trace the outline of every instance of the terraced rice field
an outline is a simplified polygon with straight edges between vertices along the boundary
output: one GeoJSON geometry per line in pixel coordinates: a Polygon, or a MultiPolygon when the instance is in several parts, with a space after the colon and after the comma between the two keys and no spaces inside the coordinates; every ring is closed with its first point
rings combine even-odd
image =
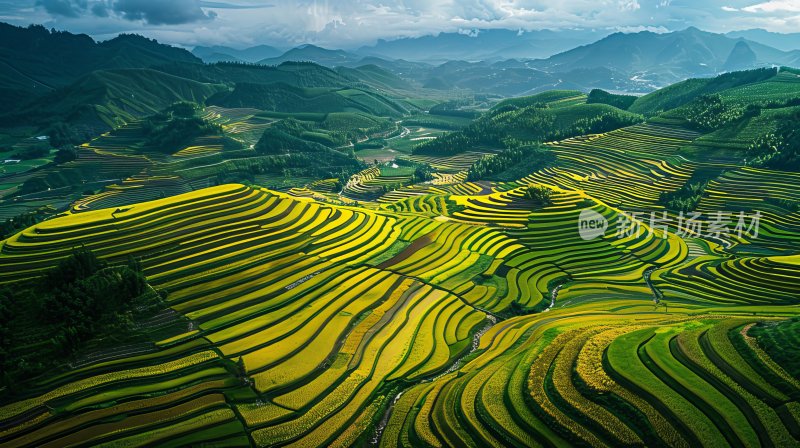
{"type": "Polygon", "coordinates": [[[73,211],[119,207],[175,195],[187,192],[191,190],[187,182],[176,176],[156,176],[136,175],[128,178],[118,185],[110,185],[103,191],[97,194],[85,197],[75,201],[72,205],[73,211]]]}
{"type": "Polygon", "coordinates": [[[463,171],[468,170],[470,166],[483,156],[491,153],[476,151],[467,151],[456,155],[439,157],[422,155],[404,155],[401,158],[417,163],[425,163],[430,165],[434,168],[442,173],[449,174],[456,174],[463,171]]]}
{"type": "MultiPolygon", "coordinates": [[[[734,348],[731,342],[739,328],[749,324],[751,318],[691,317],[692,309],[680,309],[668,315],[625,301],[607,303],[618,310],[575,315],[581,308],[550,313],[546,318],[517,317],[482,339],[483,355],[460,369],[460,375],[448,375],[430,385],[422,383],[401,396],[394,409],[413,409],[417,412],[392,413],[381,446],[415,445],[462,446],[487,445],[608,445],[721,446],[796,445],[796,421],[780,417],[787,414],[786,405],[798,391],[796,381],[783,383],[778,387],[770,386],[745,359],[750,356],[747,348],[734,348]]],[[[785,374],[779,371],[770,371],[763,374],[785,374]]]]}
{"type": "Polygon", "coordinates": [[[263,112],[257,109],[235,108],[237,109],[224,108],[217,106],[207,106],[203,118],[221,125],[226,133],[233,135],[245,140],[257,141],[263,131],[276,120],[258,115],[263,112]]]}
{"type": "MultiPolygon", "coordinates": [[[[285,193],[236,184],[216,186],[144,202],[117,203],[113,193],[88,198],[64,215],[38,224],[3,241],[0,246],[1,282],[36,278],[81,245],[113,263],[139,257],[149,284],[167,293],[168,312],[185,317],[187,327],[130,355],[123,350],[35,380],[22,397],[0,405],[0,446],[66,446],[81,442],[131,446],[182,446],[206,440],[224,446],[349,446],[373,442],[381,446],[798,446],[800,442],[800,384],[784,360],[759,345],[763,330],[800,314],[800,263],[794,219],[778,205],[763,208],[762,238],[701,238],[660,231],[643,222],[641,232],[625,234],[620,217],[635,210],[663,210],[658,195],[681,188],[706,163],[683,159],[678,150],[699,136],[681,128],[651,124],[552,143],[558,164],[511,183],[465,182],[463,171],[480,153],[465,154],[463,162],[449,160],[433,182],[379,192],[381,169],[373,167],[354,176],[341,193],[346,200],[369,199],[370,207],[339,205],[313,200],[338,195],[335,179],[320,180],[285,193]],[[577,228],[587,209],[610,223],[602,236],[584,240],[577,228]],[[529,186],[545,186],[552,192],[549,204],[538,204],[524,193],[529,186]]],[[[724,173],[708,185],[698,209],[748,210],[770,198],[797,200],[791,175],[741,167],[724,173]]],[[[132,178],[118,187],[143,192],[151,182],[170,183],[170,177],[132,178]]]]}

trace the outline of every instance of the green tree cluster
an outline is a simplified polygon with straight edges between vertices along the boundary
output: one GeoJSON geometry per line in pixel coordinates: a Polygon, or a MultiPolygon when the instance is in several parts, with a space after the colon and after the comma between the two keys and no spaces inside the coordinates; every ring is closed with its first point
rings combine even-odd
{"type": "Polygon", "coordinates": [[[619,110],[608,110],[580,117],[580,111],[565,114],[557,109],[551,109],[547,104],[537,103],[522,108],[512,104],[500,107],[485,114],[460,131],[454,132],[416,146],[411,150],[415,154],[446,155],[456,154],[477,147],[510,148],[541,142],[556,140],[591,133],[601,133],[641,122],[644,117],[619,110]]]}
{"type": "Polygon", "coordinates": [[[688,183],[678,190],[669,192],[661,192],[658,202],[669,210],[687,212],[694,210],[700,201],[709,181],[702,181],[700,182],[688,183]]]}
{"type": "Polygon", "coordinates": [[[13,157],[17,159],[24,160],[29,160],[43,158],[48,156],[50,151],[50,145],[46,143],[37,143],[26,147],[16,152],[13,157]]]}
{"type": "Polygon", "coordinates": [[[132,258],[125,267],[110,267],[87,249],[81,248],[73,251],[72,255],[60,263],[58,267],[48,272],[44,278],[44,295],[40,309],[40,315],[43,321],[53,326],[56,331],[53,340],[54,346],[67,353],[72,353],[85,341],[93,337],[105,328],[115,327],[129,323],[133,300],[144,293],[147,285],[139,263],[132,258]]]}
{"type": "MultiPolygon", "coordinates": [[[[745,116],[745,110],[742,106],[725,101],[719,94],[710,94],[701,96],[686,107],[685,117],[690,127],[702,131],[712,131],[720,128],[745,116]]],[[[749,114],[754,113],[751,110],[749,114]]]]}
{"type": "Polygon", "coordinates": [[[164,111],[143,121],[142,125],[145,136],[145,146],[157,151],[171,154],[178,151],[187,145],[193,140],[198,137],[210,135],[222,135],[223,131],[221,126],[196,116],[197,106],[192,103],[180,102],[171,106],[164,111]]]}
{"type": "Polygon", "coordinates": [[[746,152],[748,165],[790,171],[800,171],[800,129],[797,125],[800,121],[800,112],[796,112],[784,118],[778,123],[774,132],[768,132],[758,137],[748,148],[746,152]]]}
{"type": "Polygon", "coordinates": [[[544,186],[529,186],[525,191],[524,197],[535,204],[540,207],[544,207],[552,204],[552,190],[544,186]]]}
{"type": "Polygon", "coordinates": [[[4,385],[15,384],[65,362],[90,341],[102,338],[109,341],[123,340],[134,334],[133,320],[163,307],[162,298],[148,287],[139,262],[131,258],[123,265],[111,265],[99,259],[89,249],[79,248],[34,282],[15,283],[0,289],[0,368],[4,385]],[[37,342],[32,344],[31,337],[36,337],[37,342]]]}
{"type": "Polygon", "coordinates": [[[434,176],[433,175],[434,170],[431,165],[427,164],[417,164],[414,171],[413,178],[413,183],[423,182],[433,180],[434,176]]]}

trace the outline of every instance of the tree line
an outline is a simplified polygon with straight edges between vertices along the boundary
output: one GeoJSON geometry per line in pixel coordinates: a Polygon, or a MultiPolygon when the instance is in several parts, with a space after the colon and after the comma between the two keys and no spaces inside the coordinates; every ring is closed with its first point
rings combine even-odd
{"type": "Polygon", "coordinates": [[[552,152],[538,145],[524,146],[514,146],[497,154],[486,155],[477,160],[469,169],[467,175],[467,181],[487,180],[508,181],[515,180],[552,164],[555,158],[552,152]]]}
{"type": "Polygon", "coordinates": [[[619,110],[607,110],[593,115],[589,112],[583,116],[570,112],[576,116],[570,116],[542,102],[524,107],[508,104],[485,114],[460,131],[454,132],[416,146],[412,150],[413,154],[452,155],[477,147],[507,148],[556,140],[592,133],[601,133],[642,122],[644,117],[619,110]]]}
{"type": "Polygon", "coordinates": [[[147,283],[139,261],[131,257],[126,263],[111,265],[100,259],[87,248],[77,248],[54,268],[32,283],[17,283],[0,289],[0,366],[3,372],[2,381],[4,385],[11,385],[64,363],[83,348],[89,341],[103,338],[109,341],[118,341],[130,337],[135,330],[134,320],[163,308],[163,297],[153,291],[147,283]]]}

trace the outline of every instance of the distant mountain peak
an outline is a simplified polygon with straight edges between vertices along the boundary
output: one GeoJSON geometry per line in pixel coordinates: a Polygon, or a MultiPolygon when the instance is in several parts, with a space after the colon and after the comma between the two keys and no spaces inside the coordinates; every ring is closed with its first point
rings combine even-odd
{"type": "Polygon", "coordinates": [[[745,40],[740,38],[736,43],[734,47],[731,51],[723,67],[728,71],[739,70],[751,67],[757,63],[757,56],[750,46],[745,40]]]}
{"type": "Polygon", "coordinates": [[[237,49],[224,46],[196,46],[192,51],[193,54],[208,63],[213,63],[223,61],[242,61],[251,63],[255,63],[263,59],[276,57],[282,55],[282,51],[270,46],[261,44],[256,46],[242,49],[237,49]]]}
{"type": "Polygon", "coordinates": [[[566,30],[562,31],[540,30],[521,32],[515,29],[479,29],[477,33],[442,32],[435,34],[413,37],[405,37],[394,39],[378,39],[374,46],[365,46],[358,49],[358,53],[365,56],[376,56],[384,58],[440,64],[445,61],[458,59],[467,61],[496,60],[515,58],[522,59],[544,58],[568,50],[577,46],[591,43],[609,34],[607,30],[566,30]]]}
{"type": "Polygon", "coordinates": [[[260,60],[259,63],[266,65],[278,65],[284,62],[291,61],[308,61],[330,67],[354,63],[362,58],[358,55],[352,54],[340,49],[328,49],[312,44],[303,44],[289,50],[279,56],[260,60]]]}

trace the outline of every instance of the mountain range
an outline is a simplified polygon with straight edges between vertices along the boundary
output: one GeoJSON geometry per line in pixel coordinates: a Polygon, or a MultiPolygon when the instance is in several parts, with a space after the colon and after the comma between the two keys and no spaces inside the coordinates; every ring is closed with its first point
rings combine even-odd
{"type": "Polygon", "coordinates": [[[256,63],[264,59],[278,57],[284,52],[272,46],[264,45],[258,45],[256,46],[247,48],[240,50],[225,46],[197,46],[192,49],[192,53],[199,58],[208,63],[221,62],[241,62],[256,63]]]}
{"type": "Polygon", "coordinates": [[[507,59],[530,59],[545,58],[581,45],[589,44],[607,35],[609,31],[591,30],[575,30],[563,31],[545,30],[529,31],[501,29],[491,29],[452,33],[442,33],[435,35],[389,40],[379,39],[375,45],[361,47],[355,52],[361,55],[439,63],[451,60],[479,61],[486,60],[493,61],[507,59]]]}
{"type": "MultiPolygon", "coordinates": [[[[289,61],[309,61],[331,67],[341,66],[352,67],[368,64],[376,65],[420,86],[441,90],[462,89],[505,95],[530,94],[548,88],[592,89],[597,88],[635,92],[645,92],[688,78],[713,76],[723,72],[768,66],[800,65],[800,35],[771,33],[763,30],[753,30],[724,34],[710,33],[691,27],[684,30],[665,33],[645,32],[608,34],[597,31],[578,31],[568,33],[548,30],[529,32],[506,30],[481,30],[470,33],[441,33],[435,36],[380,40],[373,46],[362,47],[354,50],[328,49],[308,44],[293,48],[277,56],[272,56],[259,60],[258,64],[275,65],[289,61]],[[775,43],[778,48],[767,44],[775,43]]],[[[207,48],[201,47],[193,52],[208,62],[226,59],[220,56],[221,49],[210,54],[207,48]]],[[[246,50],[232,50],[228,60],[241,60],[233,54],[246,50]]]]}
{"type": "Polygon", "coordinates": [[[753,41],[742,38],[731,38],[724,35],[706,32],[691,27],[681,31],[660,34],[647,31],[632,34],[614,33],[592,44],[579,47],[553,56],[544,60],[534,61],[531,66],[550,72],[563,72],[571,70],[604,67],[631,77],[632,82],[654,88],[688,78],[713,76],[721,72],[776,65],[797,65],[800,61],[800,50],[784,51],[753,41]]]}
{"type": "Polygon", "coordinates": [[[767,31],[763,29],[751,29],[747,30],[734,31],[724,34],[729,38],[742,38],[753,41],[785,51],[800,49],[800,33],[776,33],[767,31]]]}
{"type": "Polygon", "coordinates": [[[304,57],[317,62],[328,61],[332,63],[352,63],[366,57],[376,57],[393,60],[400,59],[433,64],[439,64],[452,60],[478,61],[487,60],[493,61],[514,58],[544,58],[580,45],[588,44],[608,35],[609,31],[587,30],[574,30],[562,31],[546,30],[530,31],[498,29],[445,33],[416,37],[405,37],[392,40],[380,39],[374,45],[357,48],[326,52],[321,47],[305,44],[283,52],[274,47],[263,45],[242,49],[219,46],[197,46],[192,51],[194,55],[209,63],[227,61],[277,63],[299,57],[304,57]]]}
{"type": "Polygon", "coordinates": [[[531,94],[550,89],[602,90],[644,93],[687,78],[710,77],[723,72],[770,66],[800,66],[800,50],[786,50],[797,37],[755,30],[724,35],[691,28],[668,33],[641,32],[605,34],[591,31],[568,33],[553,31],[521,32],[506,30],[492,30],[380,41],[373,46],[347,51],[306,44],[284,51],[265,45],[242,49],[218,46],[194,48],[192,52],[128,33],[100,43],[85,35],[49,30],[42,26],[17,27],[0,23],[0,93],[5,97],[5,114],[13,123],[34,115],[42,119],[42,101],[52,101],[60,117],[87,115],[79,111],[81,98],[91,98],[99,113],[94,122],[107,122],[108,110],[119,108],[128,117],[150,112],[162,104],[138,104],[130,87],[121,88],[126,77],[132,77],[131,85],[167,82],[169,91],[187,92],[202,100],[226,85],[242,99],[250,92],[268,92],[274,97],[275,88],[236,87],[240,84],[259,85],[281,83],[292,88],[356,88],[379,91],[398,91],[416,89],[510,96],[531,94]],[[296,62],[311,62],[311,65],[282,65],[296,62]],[[778,41],[780,49],[762,42],[778,41]]]}

